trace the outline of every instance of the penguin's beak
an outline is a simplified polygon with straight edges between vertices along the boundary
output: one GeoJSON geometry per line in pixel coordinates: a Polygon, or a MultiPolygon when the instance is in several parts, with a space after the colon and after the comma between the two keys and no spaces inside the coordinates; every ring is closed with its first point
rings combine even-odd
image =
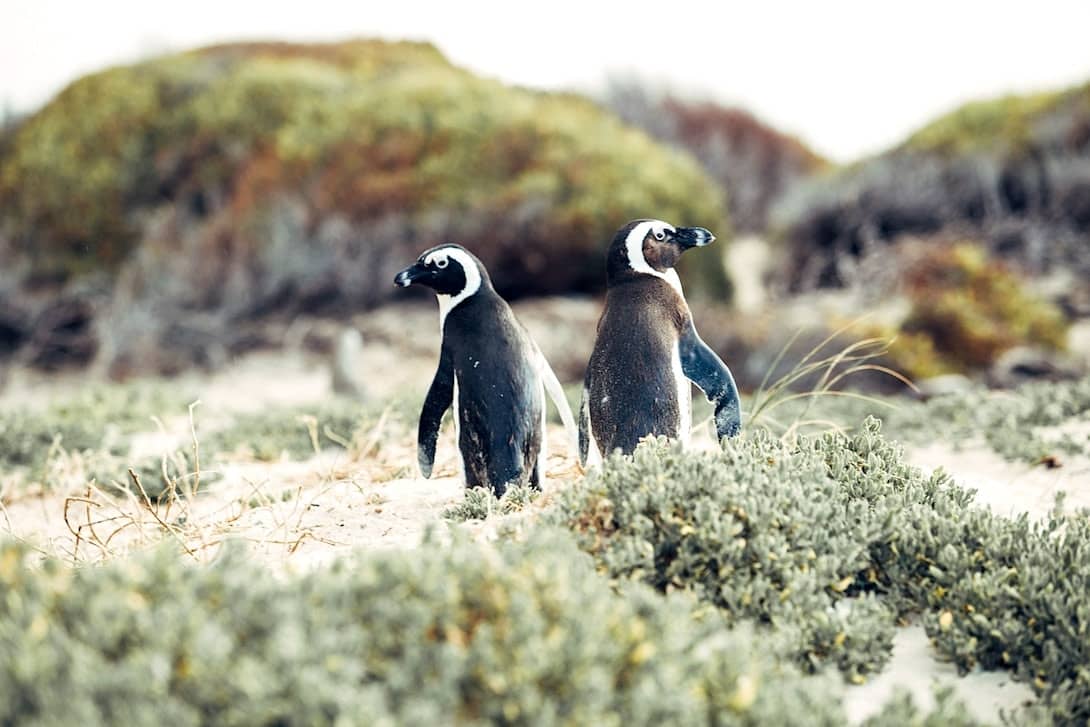
{"type": "Polygon", "coordinates": [[[403,270],[396,275],[394,281],[395,285],[402,287],[409,287],[414,282],[427,274],[426,270],[418,263],[403,270]]]}
{"type": "Polygon", "coordinates": [[[683,251],[694,247],[700,247],[705,246],[711,243],[715,240],[715,236],[707,229],[700,227],[688,227],[686,228],[677,228],[674,235],[675,240],[681,247],[683,251]]]}

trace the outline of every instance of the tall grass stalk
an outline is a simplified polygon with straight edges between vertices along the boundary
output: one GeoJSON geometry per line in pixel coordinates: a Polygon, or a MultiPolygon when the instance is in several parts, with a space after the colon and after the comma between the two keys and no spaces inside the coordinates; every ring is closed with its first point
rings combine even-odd
{"type": "Polygon", "coordinates": [[[843,427],[831,419],[809,416],[814,404],[824,397],[840,397],[860,400],[879,407],[896,408],[895,404],[885,399],[839,388],[852,376],[870,371],[888,376],[916,391],[915,385],[905,375],[877,362],[888,352],[893,340],[874,337],[859,340],[834,351],[829,350],[833,342],[863,320],[857,319],[834,331],[804,354],[790,370],[770,382],[772,376],[802,333],[801,329],[791,336],[777,354],[753,396],[747,418],[748,426],[763,427],[788,442],[805,430],[842,431],[843,427]],[[802,410],[790,414],[790,418],[774,416],[774,412],[793,402],[804,402],[802,410]],[[797,391],[794,387],[804,380],[817,376],[817,382],[807,391],[797,391]]]}

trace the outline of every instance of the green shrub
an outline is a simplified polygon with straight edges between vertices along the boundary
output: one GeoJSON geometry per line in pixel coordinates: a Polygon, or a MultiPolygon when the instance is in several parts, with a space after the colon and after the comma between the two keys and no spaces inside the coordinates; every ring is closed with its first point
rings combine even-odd
{"type": "MultiPolygon", "coordinates": [[[[79,79],[17,128],[0,166],[0,221],[39,277],[67,277],[103,267],[112,271],[142,244],[158,242],[146,219],[146,209],[170,203],[193,234],[216,246],[217,260],[226,263],[224,246],[241,255],[250,247],[276,247],[286,197],[306,208],[311,227],[332,219],[353,223],[375,250],[351,252],[339,265],[383,261],[372,285],[384,291],[389,225],[405,222],[405,240],[396,240],[407,259],[434,241],[453,237],[471,246],[493,271],[499,289],[521,292],[596,287],[602,254],[613,232],[627,220],[648,215],[725,230],[725,196],[689,156],[662,148],[585,98],[509,87],[458,69],[429,44],[361,40],[326,45],[248,44],[210,47],[107,70],[79,79]],[[528,248],[547,259],[565,259],[563,267],[525,260],[528,248]],[[215,231],[198,226],[211,221],[216,206],[215,231]]],[[[191,279],[196,299],[223,297],[215,279],[223,270],[191,279]]],[[[722,287],[727,283],[720,266],[705,266],[694,279],[722,287]]],[[[255,277],[249,283],[252,294],[269,294],[268,285],[255,277]]],[[[323,248],[323,243],[295,238],[290,246],[323,248]]],[[[324,261],[337,251],[325,250],[311,262],[324,261]]],[[[259,253],[255,267],[268,264],[259,253]]]]}
{"type": "Polygon", "coordinates": [[[510,487],[500,498],[496,498],[491,489],[480,487],[467,489],[462,501],[444,511],[443,517],[458,522],[470,520],[483,520],[495,513],[510,514],[524,510],[541,494],[527,485],[510,487]]]}
{"type": "MultiPolygon", "coordinates": [[[[166,387],[131,383],[99,386],[42,409],[17,409],[0,415],[0,468],[22,472],[26,480],[49,488],[58,475],[54,464],[68,462],[63,453],[80,453],[84,477],[108,488],[137,489],[127,470],[134,469],[149,497],[158,498],[169,490],[171,480],[178,484],[197,470],[196,454],[189,438],[163,453],[130,457],[130,435],[156,430],[155,418],[165,419],[188,415],[187,404],[195,400],[175,394],[166,387]]],[[[387,410],[336,397],[308,406],[287,406],[234,415],[205,426],[199,406],[193,413],[205,484],[216,480],[215,461],[239,455],[270,462],[282,457],[304,460],[323,450],[360,447],[367,426],[382,420],[388,436],[390,427],[399,428],[415,398],[407,397],[387,404],[387,410]]]]}
{"type": "MultiPolygon", "coordinates": [[[[963,243],[950,246],[929,246],[907,269],[904,278],[912,309],[900,329],[910,336],[903,346],[919,346],[921,338],[930,341],[930,348],[938,360],[927,367],[918,363],[904,371],[912,376],[925,376],[943,372],[979,369],[989,366],[1006,350],[1017,345],[1035,344],[1054,349],[1065,348],[1068,324],[1058,307],[1028,294],[1020,278],[996,260],[989,258],[985,250],[973,244],[963,243]]],[[[896,356],[903,350],[895,342],[890,354],[895,366],[909,364],[896,356]]]]}
{"type": "Polygon", "coordinates": [[[967,241],[951,245],[933,242],[908,247],[913,251],[903,254],[909,259],[899,277],[899,283],[910,305],[907,317],[896,327],[871,327],[869,334],[892,341],[884,358],[889,366],[917,380],[955,372],[978,372],[991,366],[1003,352],[1020,345],[1033,345],[1055,350],[1065,349],[1069,323],[1057,306],[1030,293],[1019,275],[989,255],[983,247],[967,241]]]}
{"type": "Polygon", "coordinates": [[[331,399],[311,406],[282,407],[234,416],[230,423],[201,436],[201,449],[210,456],[214,454],[242,454],[264,461],[273,461],[285,455],[294,459],[305,459],[327,448],[348,448],[356,432],[369,418],[370,411],[353,400],[331,399]]]}
{"type": "Polygon", "coordinates": [[[208,566],[194,565],[169,550],[73,571],[53,561],[31,568],[21,547],[0,545],[0,722],[47,724],[405,724],[669,724],[690,725],[843,724],[835,690],[823,679],[808,678],[776,663],[765,644],[744,630],[726,631],[715,613],[694,614],[692,601],[679,594],[665,599],[633,583],[614,591],[564,536],[553,533],[524,544],[474,545],[459,539],[452,544],[427,543],[414,552],[361,555],[303,575],[275,578],[234,549],[208,566]]]}
{"type": "Polygon", "coordinates": [[[194,401],[173,387],[146,382],[133,382],[125,385],[96,385],[80,391],[68,399],[58,399],[43,409],[20,408],[0,413],[0,467],[27,467],[40,472],[56,445],[70,451],[99,450],[117,453],[123,448],[123,435],[155,429],[154,417],[162,418],[185,413],[187,404],[194,401]]]}
{"type": "Polygon", "coordinates": [[[1090,715],[1090,609],[1084,596],[1090,580],[1090,522],[1083,515],[1035,527],[1024,517],[1012,521],[973,505],[971,493],[951,483],[941,471],[929,477],[904,463],[902,452],[879,434],[879,421],[870,419],[858,434],[800,438],[791,448],[763,433],[745,435],[715,454],[684,453],[679,447],[659,442],[646,443],[630,458],[610,457],[600,472],[562,501],[556,516],[576,532],[580,544],[612,578],[643,581],[661,591],[686,590],[721,609],[730,622],[756,621],[804,667],[833,662],[852,680],[880,667],[887,657],[894,621],[924,611],[926,625],[939,650],[962,667],[1010,668],[1018,678],[1030,682],[1058,724],[1082,724],[1090,715]]]}
{"type": "Polygon", "coordinates": [[[917,444],[925,444],[940,439],[955,445],[982,440],[1006,459],[1037,463],[1047,456],[1058,453],[1090,454],[1090,437],[1040,432],[1042,428],[1056,427],[1073,420],[1084,419],[1090,411],[1090,376],[1076,381],[1055,383],[1043,382],[1026,384],[1015,391],[991,392],[981,389],[934,398],[925,403],[902,402],[897,409],[883,413],[887,435],[917,444]]]}
{"type": "Polygon", "coordinates": [[[584,487],[573,491],[561,508],[563,518],[612,576],[639,579],[663,591],[686,589],[721,608],[731,621],[754,620],[788,636],[799,664],[814,671],[829,663],[838,664],[854,682],[881,668],[889,657],[895,619],[885,604],[861,596],[859,588],[849,588],[866,568],[868,539],[880,537],[876,523],[868,523],[865,503],[849,503],[819,457],[797,453],[762,432],[728,445],[721,455],[692,454],[664,441],[641,447],[632,458],[614,457],[584,487]],[[835,608],[842,599],[850,608],[835,608]]]}
{"type": "Polygon", "coordinates": [[[884,436],[907,445],[926,446],[940,441],[955,448],[984,444],[1007,460],[1038,464],[1057,454],[1090,455],[1090,433],[1064,432],[1063,425],[1085,419],[1090,412],[1090,376],[1078,380],[1065,382],[1032,382],[1011,391],[990,391],[982,387],[936,397],[924,402],[901,397],[876,397],[823,396],[784,403],[777,417],[789,422],[802,415],[849,430],[856,423],[869,415],[882,421],[884,436]]]}
{"type": "Polygon", "coordinates": [[[979,724],[969,713],[963,704],[956,700],[951,688],[936,690],[936,708],[930,713],[921,713],[907,692],[898,690],[890,700],[875,714],[862,723],[864,727],[968,727],[979,724]]]}
{"type": "Polygon", "coordinates": [[[936,152],[951,155],[1003,148],[1018,150],[1032,143],[1035,129],[1048,115],[1064,105],[1083,108],[1082,115],[1090,114],[1090,84],[1068,90],[1044,92],[1020,96],[1016,95],[967,103],[949,113],[934,120],[915,132],[902,144],[901,148],[916,151],[936,152]]]}

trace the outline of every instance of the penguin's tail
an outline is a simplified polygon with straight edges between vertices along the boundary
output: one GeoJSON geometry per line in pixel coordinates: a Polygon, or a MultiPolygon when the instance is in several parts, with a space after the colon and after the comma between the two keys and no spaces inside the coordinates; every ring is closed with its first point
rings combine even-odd
{"type": "Polygon", "coordinates": [[[542,353],[538,350],[539,367],[545,389],[557,409],[565,430],[572,451],[578,453],[578,430],[563,388],[555,374],[542,353]]]}

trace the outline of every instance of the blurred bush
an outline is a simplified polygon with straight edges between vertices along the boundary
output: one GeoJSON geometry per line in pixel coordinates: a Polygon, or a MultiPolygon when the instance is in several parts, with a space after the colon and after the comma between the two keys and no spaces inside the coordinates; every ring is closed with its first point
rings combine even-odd
{"type": "MultiPolygon", "coordinates": [[[[12,349],[29,343],[43,306],[35,294],[64,292],[89,306],[81,341],[119,376],[144,368],[171,371],[195,362],[212,366],[229,354],[263,342],[246,322],[305,311],[339,315],[380,303],[393,296],[392,275],[424,248],[448,240],[463,242],[481,256],[505,297],[601,289],[604,249],[615,229],[631,218],[650,216],[722,230],[728,225],[722,192],[687,155],[665,149],[583,98],[507,87],[456,68],[426,44],[356,41],[331,45],[251,44],[217,46],[100,72],[79,80],[4,137],[0,154],[0,333],[12,349]]],[[[721,265],[705,265],[688,277],[694,288],[722,295],[726,281],[721,265]]],[[[46,364],[73,360],[61,350],[46,364]]]]}
{"type": "Polygon", "coordinates": [[[1031,273],[1069,270],[1081,285],[1090,279],[1090,250],[1084,243],[1090,228],[1090,88],[1089,84],[1066,91],[968,104],[926,126],[895,149],[800,186],[774,211],[775,225],[786,247],[783,281],[793,291],[866,283],[859,261],[904,235],[930,235],[942,231],[985,241],[990,249],[1031,273]]]}
{"type": "Polygon", "coordinates": [[[785,724],[804,714],[806,725],[843,724],[837,695],[827,680],[807,678],[776,660],[749,631],[726,631],[716,613],[697,613],[692,600],[679,594],[666,599],[635,583],[614,589],[564,535],[544,533],[523,544],[426,543],[414,551],[363,554],[305,574],[276,578],[233,549],[208,566],[193,565],[169,550],[73,571],[52,560],[33,568],[22,547],[0,544],[0,649],[0,722],[7,724],[353,724],[396,725],[453,724],[754,725],[785,724]]]}
{"type": "Polygon", "coordinates": [[[627,122],[643,129],[657,139],[691,154],[726,191],[732,225],[738,233],[761,234],[768,228],[770,210],[794,183],[827,168],[829,163],[804,145],[800,140],[776,130],[744,110],[720,106],[712,102],[693,102],[660,92],[636,80],[616,78],[611,80],[604,95],[604,104],[627,122]]]}
{"type": "Polygon", "coordinates": [[[1056,306],[1031,294],[1017,274],[1002,262],[990,258],[980,245],[962,242],[953,244],[922,244],[910,255],[901,276],[901,286],[912,306],[899,331],[879,330],[879,336],[896,336],[887,355],[892,366],[912,377],[925,378],[951,372],[969,372],[985,370],[995,362],[1003,352],[1020,345],[1038,345],[1054,350],[1064,349],[1066,343],[1068,322],[1056,306]]]}

